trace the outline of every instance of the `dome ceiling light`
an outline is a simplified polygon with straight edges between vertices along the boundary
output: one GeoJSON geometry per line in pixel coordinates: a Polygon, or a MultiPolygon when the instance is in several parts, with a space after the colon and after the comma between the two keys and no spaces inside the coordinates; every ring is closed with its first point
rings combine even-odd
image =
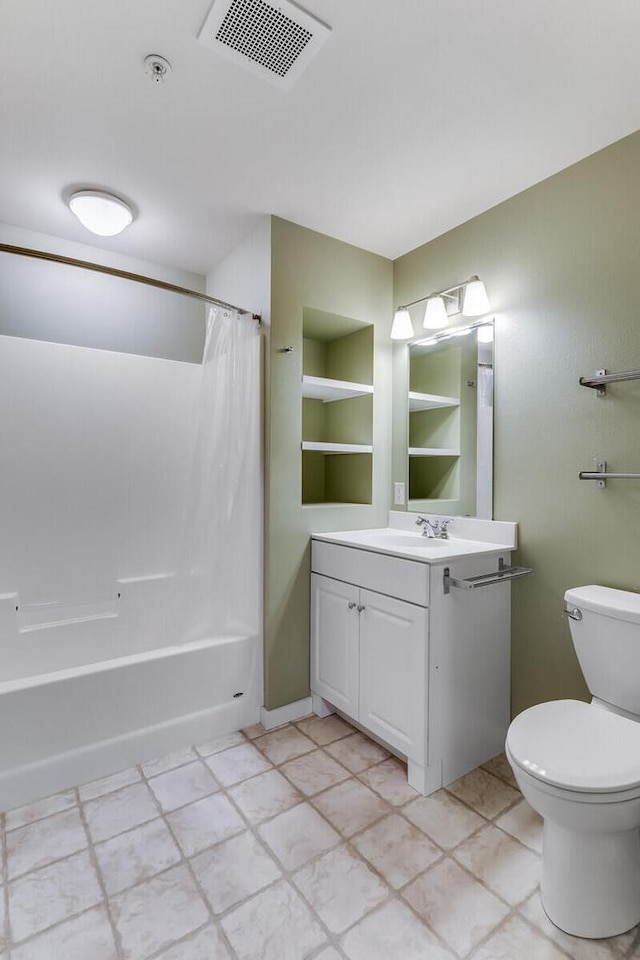
{"type": "Polygon", "coordinates": [[[85,228],[97,235],[106,237],[116,235],[123,231],[134,219],[133,209],[123,200],[109,193],[97,190],[82,190],[73,193],[69,199],[68,203],[71,210],[85,228]]]}

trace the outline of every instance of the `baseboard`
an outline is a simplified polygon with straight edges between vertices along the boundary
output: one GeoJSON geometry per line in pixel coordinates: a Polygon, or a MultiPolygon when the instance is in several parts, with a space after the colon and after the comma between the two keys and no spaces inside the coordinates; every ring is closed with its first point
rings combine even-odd
{"type": "Polygon", "coordinates": [[[20,767],[0,773],[0,810],[8,810],[70,788],[189,746],[196,745],[257,722],[257,708],[232,702],[136,730],[117,737],[97,742],[20,767]]]}
{"type": "Polygon", "coordinates": [[[261,721],[264,728],[268,730],[305,717],[312,713],[312,703],[311,696],[272,710],[268,710],[262,706],[261,711],[261,721]]]}

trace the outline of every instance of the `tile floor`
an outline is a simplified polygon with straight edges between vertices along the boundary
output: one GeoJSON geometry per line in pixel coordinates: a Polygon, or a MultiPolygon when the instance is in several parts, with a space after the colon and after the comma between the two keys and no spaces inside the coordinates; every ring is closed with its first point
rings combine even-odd
{"type": "Polygon", "coordinates": [[[609,940],[588,941],[567,937],[546,920],[537,893],[542,825],[519,795],[505,759],[501,756],[426,799],[407,786],[403,765],[338,718],[308,718],[267,733],[259,726],[180,752],[1,815],[0,960],[380,960],[562,960],[605,960],[640,957],[639,930],[609,940]]]}

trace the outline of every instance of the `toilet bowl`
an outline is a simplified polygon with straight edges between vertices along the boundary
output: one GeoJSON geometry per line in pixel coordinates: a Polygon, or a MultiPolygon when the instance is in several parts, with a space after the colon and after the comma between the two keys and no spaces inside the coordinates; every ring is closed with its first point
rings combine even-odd
{"type": "Polygon", "coordinates": [[[561,929],[576,936],[594,938],[612,936],[628,930],[640,921],[640,724],[612,713],[596,704],[567,700],[542,704],[519,715],[509,729],[505,751],[525,800],[544,818],[541,898],[548,917],[561,929]]]}
{"type": "Polygon", "coordinates": [[[586,938],[610,937],[621,933],[640,923],[640,669],[640,595],[594,586],[569,591],[565,594],[576,651],[592,693],[607,693],[608,701],[596,696],[590,704],[569,699],[540,704],[522,712],[510,725],[506,742],[506,754],[524,798],[544,818],[541,893],[543,905],[551,921],[567,933],[586,938]]]}

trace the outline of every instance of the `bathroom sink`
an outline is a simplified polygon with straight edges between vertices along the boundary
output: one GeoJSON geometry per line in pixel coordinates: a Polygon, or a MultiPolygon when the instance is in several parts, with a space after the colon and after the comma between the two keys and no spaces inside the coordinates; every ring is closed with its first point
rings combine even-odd
{"type": "Polygon", "coordinates": [[[418,531],[393,527],[331,532],[313,534],[314,539],[379,553],[386,553],[418,562],[431,563],[443,563],[460,557],[491,553],[498,553],[505,550],[505,545],[481,540],[468,540],[457,536],[444,539],[425,537],[418,531]]]}
{"type": "Polygon", "coordinates": [[[393,549],[441,549],[449,546],[448,541],[435,538],[428,538],[419,534],[396,532],[383,531],[363,531],[361,535],[363,541],[382,548],[393,549]]]}

